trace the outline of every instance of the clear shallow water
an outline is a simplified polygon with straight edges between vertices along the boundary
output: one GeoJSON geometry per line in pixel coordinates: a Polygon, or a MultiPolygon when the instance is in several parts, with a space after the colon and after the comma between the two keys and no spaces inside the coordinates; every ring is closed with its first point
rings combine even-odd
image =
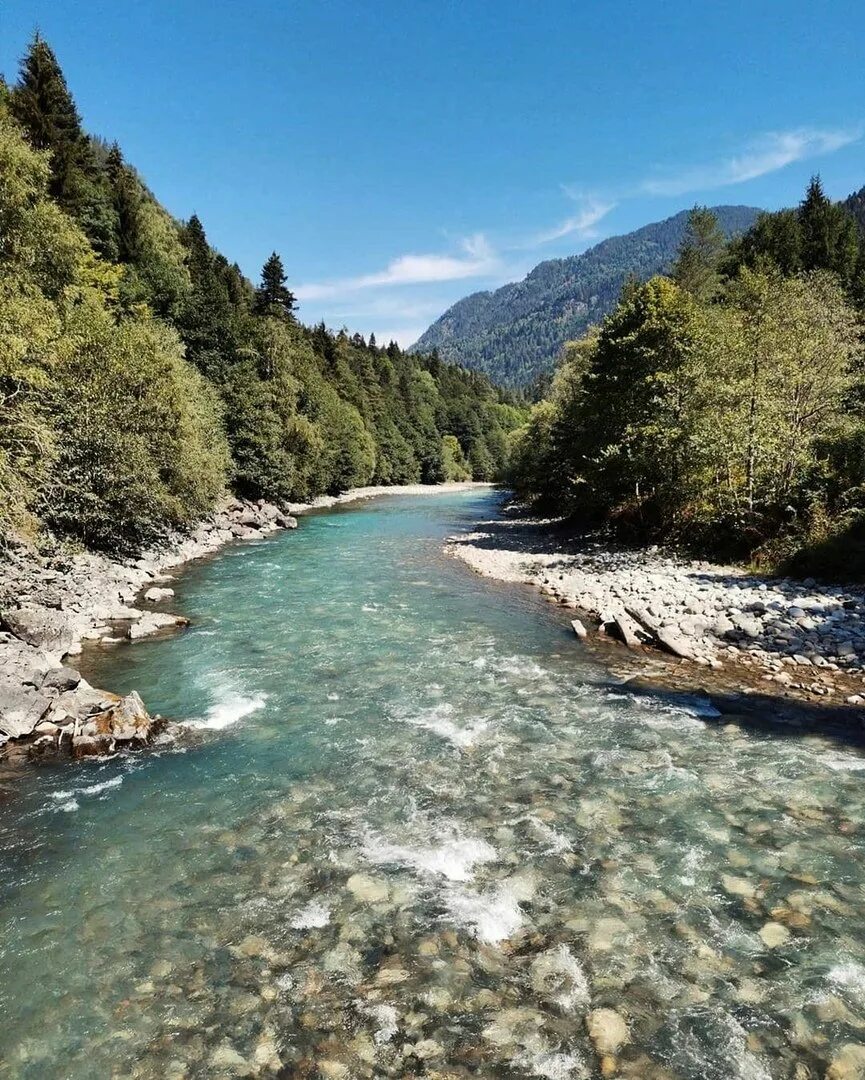
{"type": "Polygon", "coordinates": [[[116,690],[138,688],[151,708],[200,727],[191,746],[95,764],[32,771],[0,814],[0,1077],[448,1076],[580,1078],[601,1075],[584,1020],[589,1009],[614,1008],[627,1020],[631,1038],[618,1054],[619,1076],[707,1080],[820,1077],[845,1044],[865,1042],[865,756],[825,739],[769,736],[705,721],[706,702],[672,695],[637,697],[613,685],[534,595],[486,583],[440,555],[441,537],[490,513],[495,496],[460,495],[391,499],[304,519],[298,532],[231,549],[180,578],[177,603],[195,626],[180,638],[116,649],[98,661],[93,679],[116,690]]]}

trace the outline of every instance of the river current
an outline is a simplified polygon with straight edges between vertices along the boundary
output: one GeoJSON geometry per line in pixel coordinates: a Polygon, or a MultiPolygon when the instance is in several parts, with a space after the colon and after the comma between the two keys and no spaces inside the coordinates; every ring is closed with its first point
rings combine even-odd
{"type": "Polygon", "coordinates": [[[86,659],[90,681],[120,691],[138,688],[149,708],[186,723],[190,738],[135,756],[28,771],[0,810],[0,1078],[172,1077],[543,1077],[557,1080],[613,1075],[652,1080],[715,1080],[859,1076],[865,1053],[865,755],[829,737],[761,731],[718,717],[709,700],[675,693],[636,694],[618,683],[531,591],[486,582],[441,553],[443,537],[495,512],[497,495],[472,493],[386,498],[304,518],[298,531],[232,547],[180,575],[173,608],[192,618],[192,628],[176,638],[117,647],[86,659]]]}

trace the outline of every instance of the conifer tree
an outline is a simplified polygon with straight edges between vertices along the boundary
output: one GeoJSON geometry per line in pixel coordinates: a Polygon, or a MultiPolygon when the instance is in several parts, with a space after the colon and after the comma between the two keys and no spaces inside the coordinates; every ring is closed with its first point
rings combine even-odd
{"type": "Polygon", "coordinates": [[[98,250],[109,258],[116,258],[115,221],[105,177],[101,174],[89,139],[83,130],[79,114],[53,50],[37,32],[21,64],[18,83],[13,92],[11,101],[13,112],[34,148],[50,151],[52,175],[50,191],[60,205],[76,218],[98,250]]]}
{"type": "Polygon", "coordinates": [[[844,208],[834,203],[825,195],[819,176],[813,176],[810,182],[804,199],[799,208],[799,216],[802,238],[802,261],[804,270],[830,270],[838,274],[844,284],[850,284],[855,276],[859,243],[856,222],[844,208]]]}
{"type": "Polygon", "coordinates": [[[706,207],[695,206],[690,213],[686,234],[674,264],[672,277],[684,290],[700,301],[710,301],[718,294],[720,283],[719,264],[726,246],[725,238],[714,213],[706,207]]]}
{"type": "Polygon", "coordinates": [[[114,142],[109,153],[106,164],[106,171],[112,188],[114,208],[117,219],[117,256],[120,261],[134,264],[140,256],[140,213],[142,198],[141,188],[135,177],[124,162],[118,145],[114,142]]]}
{"type": "Polygon", "coordinates": [[[255,309],[258,314],[276,316],[291,317],[296,305],[296,299],[286,284],[287,279],[280,256],[274,251],[264,264],[261,274],[261,281],[256,291],[255,309]]]}

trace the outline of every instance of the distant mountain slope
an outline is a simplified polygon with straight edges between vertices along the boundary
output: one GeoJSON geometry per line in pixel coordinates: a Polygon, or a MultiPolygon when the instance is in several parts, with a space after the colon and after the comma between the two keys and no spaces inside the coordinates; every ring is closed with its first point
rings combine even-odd
{"type": "Polygon", "coordinates": [[[864,236],[865,234],[865,185],[859,191],[849,196],[842,204],[856,219],[864,236]]]}
{"type": "MultiPolygon", "coordinates": [[[[552,368],[562,343],[581,335],[589,324],[597,321],[611,310],[629,273],[643,280],[668,268],[684,235],[689,211],[685,211],[622,236],[612,237],[579,255],[539,263],[522,281],[508,284],[492,292],[477,292],[457,302],[427,329],[412,349],[426,353],[437,347],[441,357],[487,373],[494,381],[506,386],[523,387],[552,368]]],[[[713,208],[726,235],[747,231],[761,211],[748,206],[720,206],[713,208]]]]}

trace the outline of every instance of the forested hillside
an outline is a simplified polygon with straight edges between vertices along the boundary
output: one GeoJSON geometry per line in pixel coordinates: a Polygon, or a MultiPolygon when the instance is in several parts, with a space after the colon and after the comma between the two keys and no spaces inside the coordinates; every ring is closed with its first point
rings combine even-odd
{"type": "Polygon", "coordinates": [[[162,207],[118,148],[87,136],[51,47],[37,36],[28,50],[15,86],[0,85],[0,534],[5,544],[15,537],[69,537],[93,547],[134,549],[171,527],[184,527],[203,515],[229,486],[241,495],[283,501],[364,485],[495,477],[504,463],[506,434],[521,417],[481,376],[359,336],[300,325],[278,254],[267,260],[257,287],[209,243],[200,219],[177,222],[162,207]]]}
{"type": "MultiPolygon", "coordinates": [[[[581,335],[590,324],[598,322],[615,307],[623,284],[630,275],[642,280],[669,269],[687,228],[688,212],[684,211],[672,217],[622,236],[608,238],[580,255],[542,262],[522,281],[509,284],[493,292],[481,292],[468,296],[451,307],[421,337],[413,348],[421,352],[435,348],[444,359],[484,372],[502,386],[527,387],[539,377],[551,373],[563,343],[581,335]]],[[[746,206],[719,206],[713,210],[726,237],[748,230],[760,211],[746,206]]]]}
{"type": "Polygon", "coordinates": [[[847,204],[832,204],[814,178],[799,208],[762,215],[747,233],[727,244],[711,210],[692,211],[688,233],[669,276],[627,285],[616,308],[591,335],[568,345],[549,399],[536,407],[517,441],[512,477],[520,492],[561,510],[608,522],[632,537],[674,539],[708,552],[747,557],[768,568],[784,567],[844,578],[865,576],[865,353],[862,346],[865,309],[865,236],[847,204]]]}

